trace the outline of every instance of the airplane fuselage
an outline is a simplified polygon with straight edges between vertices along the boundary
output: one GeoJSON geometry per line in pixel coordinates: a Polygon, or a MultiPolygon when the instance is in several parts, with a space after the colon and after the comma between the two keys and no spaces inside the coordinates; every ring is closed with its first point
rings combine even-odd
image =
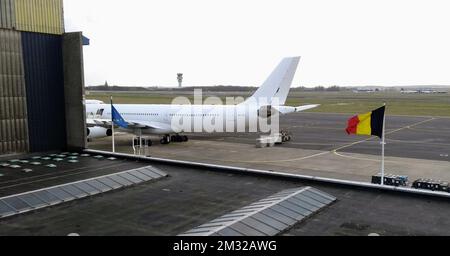
{"type": "MultiPolygon", "coordinates": [[[[210,133],[215,132],[255,132],[260,131],[258,122],[260,122],[261,108],[255,105],[168,105],[134,104],[115,104],[114,106],[126,122],[135,122],[158,127],[154,129],[141,129],[143,134],[166,134],[188,132],[206,132],[210,133]]],[[[106,120],[111,119],[111,105],[107,104],[87,104],[86,109],[87,119],[102,119],[106,120]]],[[[282,106],[280,107],[285,109],[292,108],[291,112],[295,112],[295,108],[282,106]]],[[[122,130],[137,133],[134,128],[133,130],[120,128],[122,130]]]]}

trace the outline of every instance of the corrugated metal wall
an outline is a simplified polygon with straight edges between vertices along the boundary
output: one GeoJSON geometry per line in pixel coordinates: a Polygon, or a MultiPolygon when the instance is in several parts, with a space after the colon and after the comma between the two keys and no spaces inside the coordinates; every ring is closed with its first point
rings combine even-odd
{"type": "Polygon", "coordinates": [[[6,28],[10,29],[15,28],[15,20],[16,22],[15,13],[15,0],[0,0],[0,28],[6,28]]]}
{"type": "Polygon", "coordinates": [[[21,31],[35,32],[60,35],[64,33],[63,0],[0,0],[0,28],[15,29],[21,31]]]}
{"type": "Polygon", "coordinates": [[[63,63],[62,50],[62,40],[61,36],[25,32],[22,32],[23,55],[25,75],[27,100],[30,151],[33,152],[66,149],[66,137],[64,91],[63,63]]]}
{"type": "Polygon", "coordinates": [[[64,34],[63,9],[63,0],[15,0],[15,5],[16,27],[17,30],[53,34],[64,34]]]}
{"type": "MultiPolygon", "coordinates": [[[[37,152],[55,150],[66,150],[68,144],[66,124],[66,113],[65,96],[71,99],[71,95],[65,95],[65,86],[69,86],[69,93],[77,92],[78,81],[83,80],[82,65],[82,52],[75,46],[81,47],[81,42],[78,46],[72,42],[68,46],[63,57],[63,42],[64,27],[63,16],[63,0],[0,0],[0,154],[10,153],[37,152]],[[64,76],[64,55],[67,61],[76,60],[76,64],[67,65],[71,70],[73,66],[79,69],[74,76],[72,72],[67,72],[67,85],[64,76]]],[[[71,145],[78,148],[83,147],[86,138],[75,133],[72,137],[71,145]]],[[[69,114],[78,113],[77,102],[73,102],[70,109],[69,114]]],[[[73,128],[72,133],[76,132],[78,128],[73,128]]],[[[85,121],[80,114],[81,123],[85,121]]],[[[79,85],[82,91],[83,83],[79,85]]],[[[72,118],[73,123],[78,121],[72,118]]]]}
{"type": "Polygon", "coordinates": [[[28,150],[28,137],[26,95],[21,40],[21,36],[19,32],[0,29],[0,153],[8,153],[23,152],[28,150]]]}

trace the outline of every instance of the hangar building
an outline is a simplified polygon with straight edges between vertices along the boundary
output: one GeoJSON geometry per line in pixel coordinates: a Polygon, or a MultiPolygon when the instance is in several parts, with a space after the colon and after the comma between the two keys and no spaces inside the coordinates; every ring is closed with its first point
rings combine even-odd
{"type": "Polygon", "coordinates": [[[85,138],[83,97],[84,93],[83,52],[83,38],[81,32],[65,33],[63,9],[63,0],[41,0],[37,1],[23,0],[0,0],[0,155],[58,150],[73,150],[85,148],[85,138]]]}

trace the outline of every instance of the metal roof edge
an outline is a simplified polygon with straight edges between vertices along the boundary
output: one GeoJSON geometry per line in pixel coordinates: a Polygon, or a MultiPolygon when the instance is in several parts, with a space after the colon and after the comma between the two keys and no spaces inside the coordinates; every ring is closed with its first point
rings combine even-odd
{"type": "Polygon", "coordinates": [[[272,171],[246,168],[211,164],[187,161],[142,156],[138,156],[130,154],[120,153],[115,153],[99,150],[85,149],[84,152],[114,156],[140,160],[158,162],[167,164],[184,165],[206,168],[212,168],[220,170],[241,172],[251,174],[274,176],[276,177],[297,179],[333,184],[356,187],[374,189],[420,195],[446,198],[450,198],[450,193],[423,190],[410,188],[398,187],[375,184],[364,182],[346,180],[330,178],[315,176],[296,174],[287,173],[272,171]]]}

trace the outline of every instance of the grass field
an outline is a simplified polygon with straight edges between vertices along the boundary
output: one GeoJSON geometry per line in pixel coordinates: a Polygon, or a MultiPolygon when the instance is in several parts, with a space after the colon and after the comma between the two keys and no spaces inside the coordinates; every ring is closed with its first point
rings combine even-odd
{"type": "MultiPolygon", "coordinates": [[[[402,94],[398,92],[357,93],[350,92],[293,92],[290,94],[286,105],[297,106],[307,104],[322,104],[318,108],[310,110],[309,112],[338,113],[347,113],[352,114],[368,112],[380,106],[385,102],[387,103],[387,114],[393,115],[432,116],[450,116],[450,94],[402,94]]],[[[193,103],[193,98],[192,94],[179,95],[169,91],[160,91],[156,92],[91,92],[85,97],[88,99],[97,99],[105,102],[109,102],[110,95],[114,95],[114,102],[121,104],[170,104],[173,98],[180,96],[187,96],[193,103]]],[[[248,96],[248,93],[232,92],[226,94],[228,96],[248,96]]],[[[217,96],[225,101],[224,93],[218,93],[217,96]]],[[[204,93],[205,96],[214,95],[214,93],[204,93]]]]}

